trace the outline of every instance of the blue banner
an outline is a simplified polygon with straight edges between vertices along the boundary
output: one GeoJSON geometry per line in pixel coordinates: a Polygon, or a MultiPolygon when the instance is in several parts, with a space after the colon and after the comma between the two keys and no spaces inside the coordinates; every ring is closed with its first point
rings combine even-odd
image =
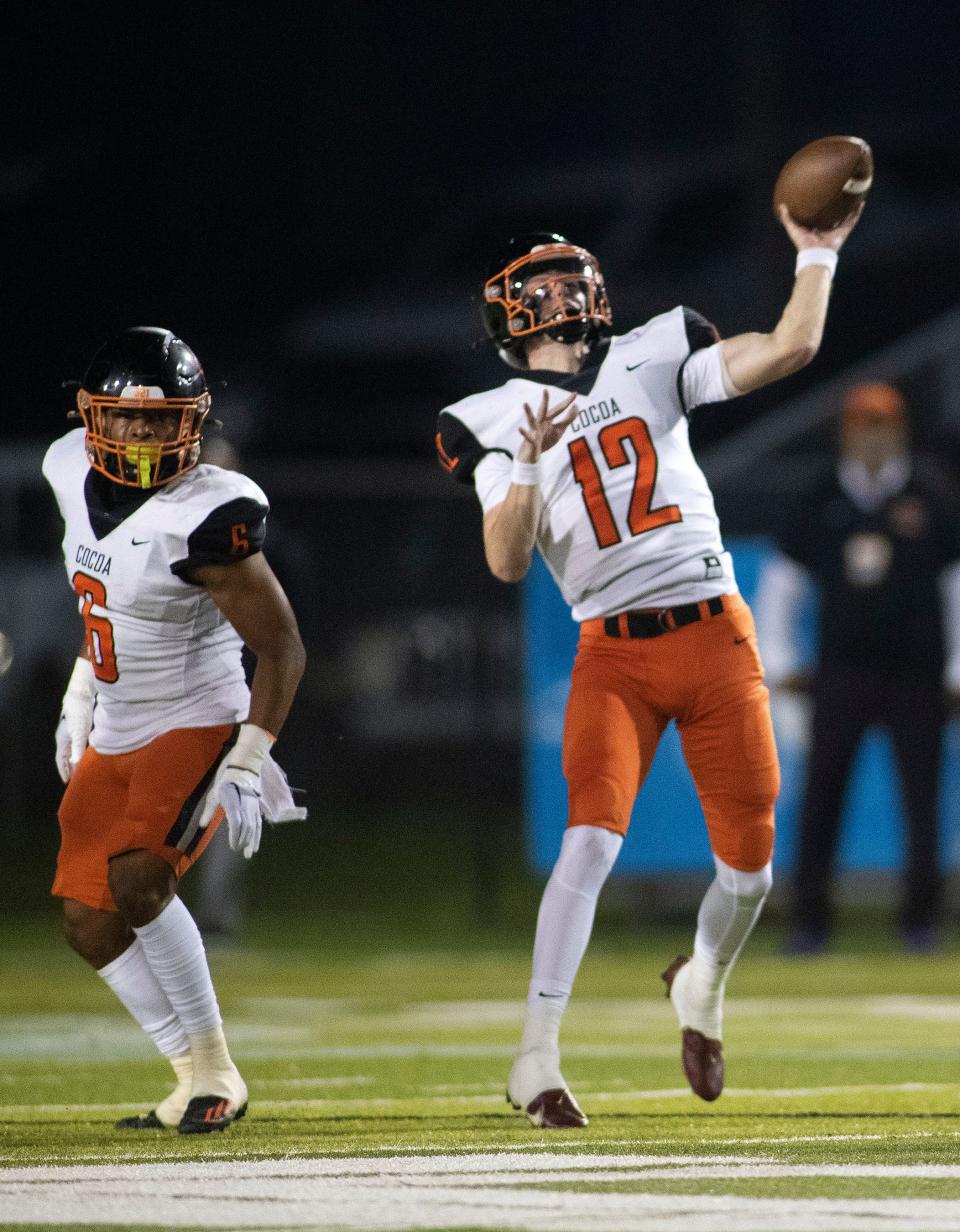
{"type": "MultiPolygon", "coordinates": [[[[579,629],[538,555],[523,588],[525,683],[525,775],[528,860],[534,869],[547,874],[556,858],[567,817],[566,784],[561,771],[561,730],[579,629]]],[[[663,736],[653,767],[634,807],[630,829],[616,867],[618,874],[642,875],[713,870],[703,815],[672,722],[663,736]]],[[[886,732],[871,729],[861,745],[848,788],[839,849],[839,870],[897,870],[903,867],[903,814],[897,772],[886,732]]],[[[783,780],[777,811],[776,868],[788,872],[793,864],[797,819],[803,785],[806,725],[802,701],[776,698],[773,709],[783,780]]],[[[960,797],[960,724],[950,723],[945,738],[945,759],[941,798],[941,845],[946,868],[960,868],[960,827],[956,803],[960,797]]],[[[749,603],[771,545],[761,539],[731,539],[724,544],[733,554],[739,588],[749,603]]],[[[799,636],[813,653],[814,612],[799,613],[799,636]]]]}

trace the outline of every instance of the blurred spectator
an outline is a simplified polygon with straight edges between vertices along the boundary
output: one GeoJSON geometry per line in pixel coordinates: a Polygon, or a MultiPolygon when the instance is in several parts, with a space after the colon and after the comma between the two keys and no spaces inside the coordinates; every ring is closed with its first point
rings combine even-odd
{"type": "Polygon", "coordinates": [[[830,891],[844,793],[856,752],[867,727],[880,723],[888,728],[900,774],[907,827],[907,854],[899,922],[902,946],[911,953],[936,949],[941,902],[937,820],[942,734],[949,707],[960,695],[960,493],[933,460],[912,453],[904,397],[889,384],[867,383],[850,388],[842,405],[837,460],[780,529],[777,553],[762,576],[756,607],[759,643],[770,688],[810,691],[813,705],[811,737],[798,839],[792,924],[786,950],[799,955],[821,952],[829,945],[833,925],[830,891]],[[818,663],[813,672],[801,668],[793,620],[812,583],[819,588],[818,663]]]}

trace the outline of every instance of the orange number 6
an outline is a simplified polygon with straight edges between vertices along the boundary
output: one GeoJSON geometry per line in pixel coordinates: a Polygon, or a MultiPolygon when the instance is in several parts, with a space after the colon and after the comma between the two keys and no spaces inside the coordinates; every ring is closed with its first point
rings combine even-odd
{"type": "Polygon", "coordinates": [[[72,584],[81,601],[81,615],[84,622],[87,653],[97,679],[107,683],[116,682],[119,674],[115,655],[112,623],[106,617],[92,615],[91,610],[94,604],[106,607],[106,591],[103,582],[79,571],[73,575],[72,584]]]}

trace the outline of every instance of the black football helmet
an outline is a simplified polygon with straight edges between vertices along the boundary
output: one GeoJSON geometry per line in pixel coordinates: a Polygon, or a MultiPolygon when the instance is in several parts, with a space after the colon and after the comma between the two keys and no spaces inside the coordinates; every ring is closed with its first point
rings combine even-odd
{"type": "Polygon", "coordinates": [[[483,287],[482,314],[485,331],[495,344],[502,359],[513,367],[526,368],[525,340],[534,334],[543,332],[560,341],[569,342],[584,340],[591,346],[611,333],[612,315],[599,263],[588,251],[555,233],[538,232],[511,239],[502,259],[491,264],[483,287]],[[562,309],[549,314],[540,312],[544,302],[558,293],[564,302],[562,309]]]}
{"type": "Polygon", "coordinates": [[[211,405],[203,370],[194,352],[170,331],[159,327],[136,327],[127,329],[104,344],[91,361],[77,395],[77,406],[86,428],[86,451],[92,467],[120,485],[141,489],[162,486],[198,464],[202,427],[211,405]],[[111,414],[118,409],[163,413],[179,412],[179,429],[169,441],[137,443],[116,441],[111,434],[111,414]]]}

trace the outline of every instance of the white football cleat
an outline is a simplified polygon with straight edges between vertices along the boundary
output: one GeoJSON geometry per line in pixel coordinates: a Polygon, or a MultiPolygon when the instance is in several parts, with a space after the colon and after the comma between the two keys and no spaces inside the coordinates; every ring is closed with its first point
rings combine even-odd
{"type": "Polygon", "coordinates": [[[589,1120],[579,1107],[563,1078],[559,1068],[559,1055],[554,1051],[529,1050],[518,1055],[511,1070],[507,1086],[507,1100],[515,1109],[524,1111],[535,1128],[584,1128],[589,1120]]]}

